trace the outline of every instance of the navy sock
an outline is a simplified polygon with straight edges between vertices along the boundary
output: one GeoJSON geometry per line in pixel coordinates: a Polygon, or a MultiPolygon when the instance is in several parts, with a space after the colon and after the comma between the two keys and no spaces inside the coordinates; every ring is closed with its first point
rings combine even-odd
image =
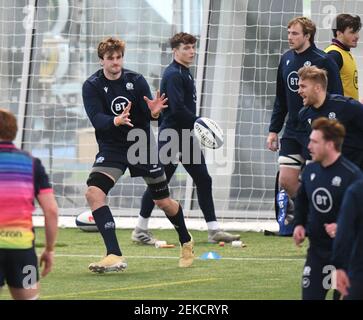
{"type": "Polygon", "coordinates": [[[191,239],[190,235],[186,227],[182,208],[179,204],[179,209],[177,214],[174,216],[167,216],[169,220],[173,225],[179,236],[179,240],[181,244],[183,244],[190,241],[191,239]]]}
{"type": "Polygon", "coordinates": [[[155,206],[153,201],[151,192],[150,192],[149,188],[147,188],[143,195],[142,199],[140,212],[139,214],[144,218],[150,218],[152,212],[155,206]]]}
{"type": "Polygon", "coordinates": [[[112,254],[120,256],[122,255],[118,242],[116,235],[115,228],[115,223],[111,212],[108,206],[104,206],[99,208],[92,212],[94,219],[99,231],[103,238],[107,251],[107,255],[112,254]]]}

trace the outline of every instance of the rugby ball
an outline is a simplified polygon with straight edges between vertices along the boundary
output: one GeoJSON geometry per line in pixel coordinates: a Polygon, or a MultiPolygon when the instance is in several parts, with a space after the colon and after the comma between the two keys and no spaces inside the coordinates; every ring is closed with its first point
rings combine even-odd
{"type": "Polygon", "coordinates": [[[98,230],[97,226],[94,220],[91,210],[86,210],[78,215],[75,220],[76,226],[83,231],[88,232],[97,232],[98,230]]]}
{"type": "Polygon", "coordinates": [[[196,120],[194,124],[194,134],[202,145],[208,148],[215,149],[220,148],[223,144],[223,133],[221,129],[218,124],[214,121],[210,119],[205,117],[201,117],[196,120]]]}

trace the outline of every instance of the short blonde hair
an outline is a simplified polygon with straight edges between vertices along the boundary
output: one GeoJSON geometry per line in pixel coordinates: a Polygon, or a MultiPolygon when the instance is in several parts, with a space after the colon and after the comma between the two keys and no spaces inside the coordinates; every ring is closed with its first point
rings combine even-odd
{"type": "Polygon", "coordinates": [[[321,69],[315,66],[304,66],[298,70],[298,75],[301,80],[311,80],[321,85],[324,90],[327,91],[328,79],[327,72],[325,69],[321,69]]]}

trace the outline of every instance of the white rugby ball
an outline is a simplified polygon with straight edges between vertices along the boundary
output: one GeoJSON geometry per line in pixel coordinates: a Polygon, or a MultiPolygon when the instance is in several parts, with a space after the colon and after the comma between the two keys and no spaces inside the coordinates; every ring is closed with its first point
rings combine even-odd
{"type": "Polygon", "coordinates": [[[220,148],[223,144],[223,133],[220,127],[215,121],[205,117],[201,117],[196,120],[194,124],[194,134],[203,146],[208,147],[206,148],[216,149],[220,148]]]}
{"type": "Polygon", "coordinates": [[[76,218],[75,222],[78,228],[84,231],[89,232],[97,232],[98,230],[97,226],[94,220],[91,210],[86,210],[78,215],[76,218]]]}

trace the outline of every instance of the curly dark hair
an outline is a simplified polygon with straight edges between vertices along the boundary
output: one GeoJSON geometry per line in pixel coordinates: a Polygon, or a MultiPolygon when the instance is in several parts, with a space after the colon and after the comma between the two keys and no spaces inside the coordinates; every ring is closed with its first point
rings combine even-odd
{"type": "Polygon", "coordinates": [[[170,44],[172,49],[177,48],[182,44],[195,44],[197,40],[198,39],[194,36],[190,34],[183,32],[182,32],[175,34],[170,40],[170,44]]]}
{"type": "Polygon", "coordinates": [[[337,31],[339,31],[343,33],[347,28],[352,28],[353,32],[356,32],[360,30],[362,25],[360,17],[357,15],[354,16],[349,14],[339,14],[334,20],[332,26],[332,30],[334,37],[337,37],[337,31]]]}
{"type": "Polygon", "coordinates": [[[121,52],[122,57],[124,56],[125,48],[125,42],[122,40],[111,37],[109,37],[101,41],[98,45],[97,51],[99,59],[103,59],[106,54],[111,55],[115,52],[121,52]]]}

